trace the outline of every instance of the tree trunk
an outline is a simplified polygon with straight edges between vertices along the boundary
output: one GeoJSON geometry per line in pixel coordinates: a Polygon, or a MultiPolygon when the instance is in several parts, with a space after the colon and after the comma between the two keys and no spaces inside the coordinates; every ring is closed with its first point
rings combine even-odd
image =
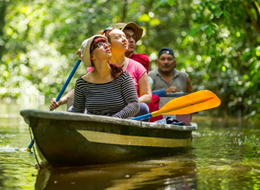
{"type": "MultiPolygon", "coordinates": [[[[7,3],[6,1],[1,1],[0,6],[0,43],[3,39],[4,41],[3,36],[3,29],[5,25],[5,17],[6,13],[7,3]]],[[[1,59],[3,54],[5,45],[1,43],[0,44],[0,59],[1,59]]]]}
{"type": "Polygon", "coordinates": [[[128,0],[123,0],[122,14],[122,22],[125,22],[125,19],[127,15],[126,16],[128,2],[126,1],[128,0]]]}
{"type": "Polygon", "coordinates": [[[243,6],[244,6],[251,21],[254,27],[258,33],[259,35],[260,33],[260,12],[259,3],[258,5],[257,1],[252,2],[252,7],[245,1],[243,1],[243,6]],[[257,15],[257,18],[256,19],[252,16],[251,11],[252,8],[254,8],[257,15]]]}

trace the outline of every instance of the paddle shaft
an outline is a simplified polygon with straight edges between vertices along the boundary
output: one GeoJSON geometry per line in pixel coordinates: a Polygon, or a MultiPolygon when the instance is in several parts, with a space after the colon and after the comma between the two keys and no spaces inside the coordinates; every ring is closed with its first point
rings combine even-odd
{"type": "MultiPolygon", "coordinates": [[[[58,95],[56,99],[56,102],[58,102],[66,89],[69,83],[76,71],[78,67],[81,62],[81,61],[79,58],[78,60],[69,76],[61,90],[58,95]]],[[[52,111],[51,109],[50,111],[52,111]]]]}
{"type": "Polygon", "coordinates": [[[143,115],[132,118],[129,120],[143,120],[148,119],[152,117],[153,117],[151,113],[149,113],[144,115],[143,115]]]}
{"type": "MultiPolygon", "coordinates": [[[[58,95],[56,99],[56,102],[58,102],[66,89],[69,83],[76,71],[81,62],[81,61],[79,58],[75,65],[72,71],[66,81],[58,95]]],[[[33,139],[29,145],[27,149],[27,151],[31,151],[31,149],[34,143],[34,137],[33,139]]],[[[50,111],[52,111],[51,109],[50,111]]]]}

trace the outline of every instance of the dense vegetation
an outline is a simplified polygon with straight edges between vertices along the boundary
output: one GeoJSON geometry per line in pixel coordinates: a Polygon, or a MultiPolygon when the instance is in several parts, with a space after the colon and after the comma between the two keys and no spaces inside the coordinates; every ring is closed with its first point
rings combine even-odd
{"type": "MultiPolygon", "coordinates": [[[[145,33],[137,48],[137,53],[146,53],[151,59],[150,69],[157,67],[155,61],[157,57],[157,52],[161,47],[168,46],[174,50],[177,61],[177,69],[182,69],[189,73],[193,86],[195,90],[208,89],[214,92],[222,101],[221,108],[211,114],[243,116],[255,119],[259,118],[260,108],[260,60],[260,6],[257,0],[189,0],[185,1],[177,0],[162,0],[158,1],[150,0],[124,0],[120,3],[116,0],[82,0],[78,1],[60,0],[49,1],[45,0],[0,0],[0,56],[1,60],[0,71],[0,95],[2,99],[6,97],[17,98],[17,102],[26,101],[49,102],[50,98],[56,97],[59,92],[77,60],[76,51],[84,39],[110,26],[114,23],[134,21],[144,29],[145,33]]],[[[67,89],[73,88],[75,79],[86,71],[82,63],[67,89]]]]}

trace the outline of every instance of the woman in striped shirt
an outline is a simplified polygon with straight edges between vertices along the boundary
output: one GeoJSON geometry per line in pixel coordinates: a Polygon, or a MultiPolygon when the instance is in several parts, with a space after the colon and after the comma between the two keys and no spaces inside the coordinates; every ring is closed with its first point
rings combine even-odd
{"type": "MultiPolygon", "coordinates": [[[[149,109],[148,104],[152,103],[151,102],[152,95],[151,90],[149,85],[148,76],[146,69],[140,63],[128,58],[124,55],[125,51],[127,51],[128,47],[125,43],[126,39],[126,37],[124,33],[120,30],[115,28],[108,28],[101,32],[103,34],[108,37],[110,41],[112,46],[111,48],[112,54],[111,61],[112,63],[123,67],[123,69],[127,71],[129,73],[133,80],[139,100],[140,112],[138,112],[136,116],[137,116],[149,113],[149,109]]],[[[50,108],[51,110],[55,109],[61,105],[66,103],[68,97],[73,97],[74,93],[74,89],[73,89],[64,96],[57,102],[56,101],[54,97],[51,101],[50,108]]],[[[95,67],[88,66],[87,72],[90,73],[88,72],[94,71],[95,67]]],[[[80,50],[76,53],[80,55],[82,54],[81,50],[80,50]]],[[[70,107],[68,111],[72,111],[70,107]]]]}
{"type": "MultiPolygon", "coordinates": [[[[114,64],[109,64],[108,62],[112,55],[110,49],[110,45],[107,41],[107,37],[100,35],[96,35],[88,39],[84,40],[81,46],[82,57],[82,61],[85,63],[86,67],[94,66],[94,70],[78,78],[75,85],[74,101],[73,105],[72,112],[80,113],[84,113],[86,107],[88,114],[104,115],[109,116],[120,118],[126,118],[135,116],[139,111],[140,108],[138,99],[134,84],[131,77],[128,72],[124,71],[123,72],[123,68],[114,64]]],[[[127,39],[121,45],[128,47],[127,39]]]]}

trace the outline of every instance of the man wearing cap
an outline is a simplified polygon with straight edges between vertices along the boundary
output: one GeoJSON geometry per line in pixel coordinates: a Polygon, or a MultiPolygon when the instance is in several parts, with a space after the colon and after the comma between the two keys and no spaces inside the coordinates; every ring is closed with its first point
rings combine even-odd
{"type": "MultiPolygon", "coordinates": [[[[164,47],[159,50],[157,62],[158,68],[150,72],[149,71],[149,76],[153,79],[154,85],[154,86],[153,90],[157,91],[158,90],[165,90],[164,93],[173,93],[178,92],[191,93],[194,91],[193,90],[190,79],[187,73],[182,72],[176,69],[176,61],[174,55],[174,53],[172,49],[168,47],[164,47]]],[[[165,95],[161,95],[159,96],[163,96],[165,95]]]]}

